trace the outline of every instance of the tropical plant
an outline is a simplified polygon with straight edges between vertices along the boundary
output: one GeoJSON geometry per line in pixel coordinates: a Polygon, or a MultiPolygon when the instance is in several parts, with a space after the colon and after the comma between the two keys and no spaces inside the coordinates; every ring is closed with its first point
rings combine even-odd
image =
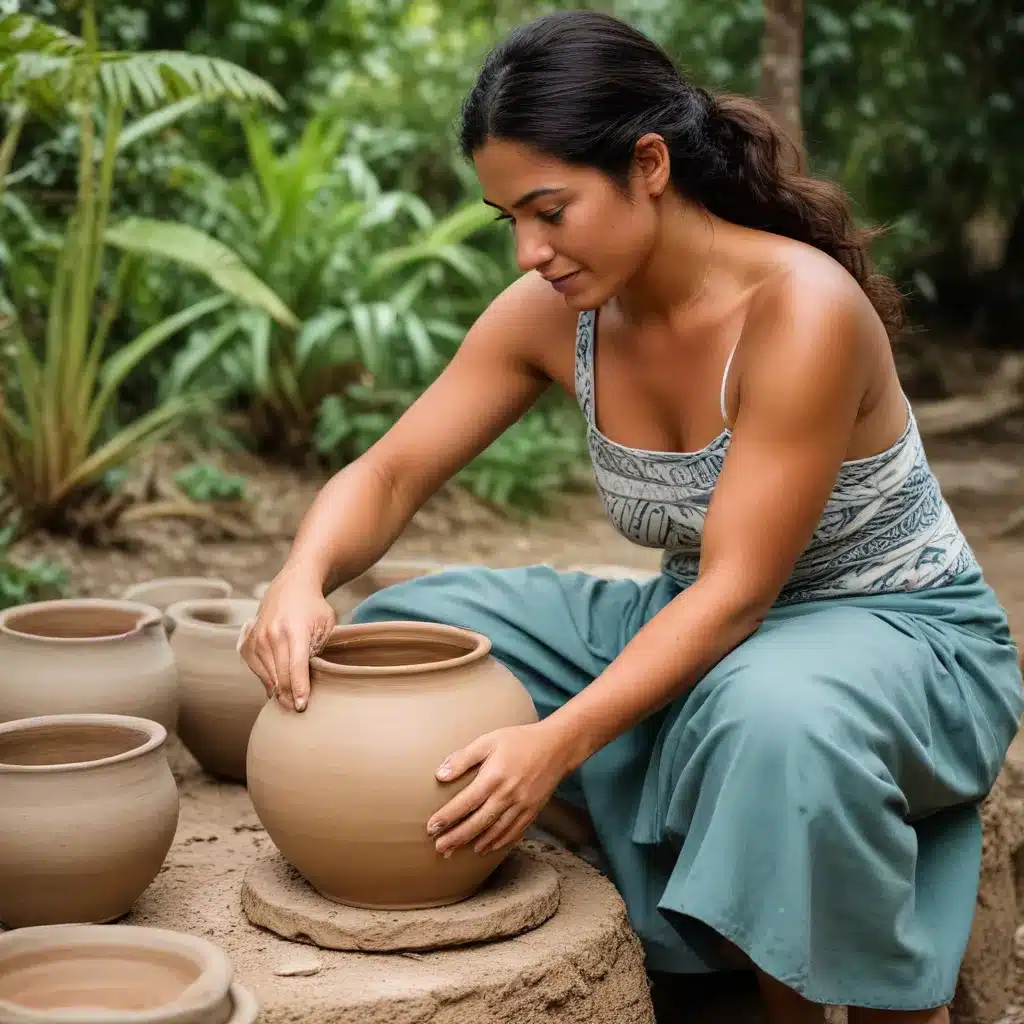
{"type": "Polygon", "coordinates": [[[281,154],[274,151],[267,126],[251,117],[243,119],[252,171],[236,179],[222,179],[207,168],[196,183],[204,228],[225,240],[275,289],[303,321],[297,336],[281,329],[264,309],[241,310],[222,316],[216,326],[196,336],[177,361],[167,383],[171,394],[185,393],[195,380],[219,381],[225,392],[247,406],[258,445],[280,451],[307,451],[323,399],[348,393],[351,385],[371,382],[384,387],[421,385],[433,377],[461,339],[469,319],[503,283],[498,265],[465,243],[469,236],[494,220],[482,203],[468,203],[439,219],[423,201],[405,192],[383,192],[366,164],[345,152],[346,127],[322,116],[309,121],[298,140],[281,154]]]}
{"type": "Polygon", "coordinates": [[[7,364],[6,400],[0,410],[0,474],[9,500],[26,512],[26,522],[68,526],[69,514],[109,471],[123,465],[183,418],[195,406],[192,396],[178,395],[120,428],[114,422],[118,389],[128,374],[161,345],[202,318],[236,303],[261,309],[283,326],[298,326],[293,313],[227,246],[193,227],[139,218],[109,221],[116,159],[121,151],[164,127],[200,103],[221,100],[280,102],[268,85],[227,62],[183,53],[112,53],[99,49],[92,0],[83,4],[81,40],[21,14],[0,17],[0,101],[6,104],[9,125],[0,145],[0,195],[2,199],[18,138],[30,112],[71,113],[77,121],[80,143],[76,198],[73,212],[55,248],[56,265],[45,323],[20,315],[17,290],[0,313],[7,364]],[[217,290],[151,326],[115,350],[107,351],[133,271],[143,256],[171,261],[203,275],[217,290]],[[121,254],[108,288],[105,284],[105,256],[111,247],[121,254]],[[150,111],[125,125],[126,111],[141,107],[150,111]]]}
{"type": "Polygon", "coordinates": [[[66,594],[68,579],[67,571],[61,566],[42,557],[26,562],[13,555],[9,549],[17,529],[17,521],[13,519],[0,529],[0,610],[27,602],[61,597],[66,594]]]}

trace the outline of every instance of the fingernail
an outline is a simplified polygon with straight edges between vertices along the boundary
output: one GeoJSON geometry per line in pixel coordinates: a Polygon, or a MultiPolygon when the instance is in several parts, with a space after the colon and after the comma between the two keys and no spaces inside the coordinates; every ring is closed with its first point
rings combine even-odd
{"type": "Polygon", "coordinates": [[[299,697],[301,698],[297,698],[295,702],[296,710],[301,712],[305,709],[306,705],[306,699],[299,697]]]}
{"type": "Polygon", "coordinates": [[[441,822],[436,822],[428,825],[428,835],[435,836],[439,834],[445,829],[441,822]]]}
{"type": "Polygon", "coordinates": [[[442,777],[448,777],[451,772],[451,759],[449,756],[442,764],[438,770],[437,774],[442,777]]]}
{"type": "Polygon", "coordinates": [[[452,856],[453,850],[449,849],[445,851],[443,855],[444,859],[448,859],[452,856]]]}

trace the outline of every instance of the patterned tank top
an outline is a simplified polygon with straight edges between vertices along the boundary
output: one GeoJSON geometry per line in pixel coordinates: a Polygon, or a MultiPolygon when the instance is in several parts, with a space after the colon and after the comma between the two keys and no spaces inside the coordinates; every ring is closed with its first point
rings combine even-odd
{"type": "MultiPolygon", "coordinates": [[[[901,437],[885,452],[843,463],[818,525],[775,603],[784,604],[849,595],[917,590],[944,585],[977,564],[930,467],[909,401],[909,421],[901,437]]],[[[599,493],[614,527],[632,543],[663,549],[662,570],[682,586],[695,582],[698,573],[703,526],[711,496],[728,449],[731,433],[728,427],[704,448],[693,452],[662,452],[634,449],[609,440],[597,428],[594,397],[595,310],[579,315],[575,351],[575,390],[588,426],[588,445],[599,493]]],[[[731,354],[722,379],[722,417],[726,424],[725,389],[731,354]]]]}

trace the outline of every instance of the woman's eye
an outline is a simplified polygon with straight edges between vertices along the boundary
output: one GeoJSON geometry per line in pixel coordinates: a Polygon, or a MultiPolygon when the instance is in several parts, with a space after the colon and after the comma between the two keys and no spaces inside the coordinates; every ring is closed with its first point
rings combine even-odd
{"type": "Polygon", "coordinates": [[[563,207],[556,210],[548,212],[541,212],[537,215],[544,221],[553,224],[557,224],[561,222],[563,215],[563,207]]]}

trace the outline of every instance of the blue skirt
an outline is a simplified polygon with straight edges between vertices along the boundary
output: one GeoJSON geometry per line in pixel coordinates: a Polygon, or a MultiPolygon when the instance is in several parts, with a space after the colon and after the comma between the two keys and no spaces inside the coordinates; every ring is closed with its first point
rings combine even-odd
{"type": "MultiPolygon", "coordinates": [[[[762,970],[816,1003],[902,1010],[928,1009],[951,1001],[971,927],[980,869],[981,833],[978,805],[994,783],[1024,710],[1020,667],[1003,608],[976,568],[949,585],[919,592],[841,598],[773,608],[759,630],[715,665],[690,691],[597,752],[563,783],[558,795],[585,809],[594,823],[602,854],[646,951],[650,970],[687,973],[728,969],[719,936],[730,940],[762,970]]],[[[680,592],[671,578],[609,580],[533,566],[503,570],[463,566],[388,588],[361,603],[352,621],[416,620],[454,624],[488,635],[495,655],[527,686],[541,716],[551,713],[599,675],[640,628],[680,592]]]]}

